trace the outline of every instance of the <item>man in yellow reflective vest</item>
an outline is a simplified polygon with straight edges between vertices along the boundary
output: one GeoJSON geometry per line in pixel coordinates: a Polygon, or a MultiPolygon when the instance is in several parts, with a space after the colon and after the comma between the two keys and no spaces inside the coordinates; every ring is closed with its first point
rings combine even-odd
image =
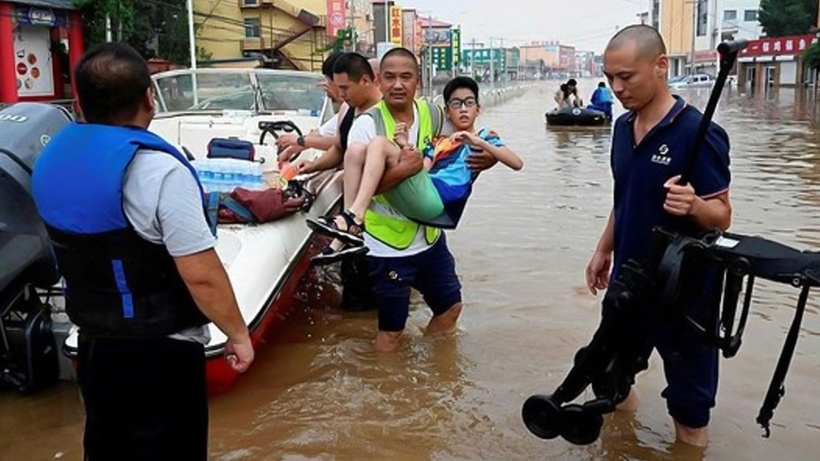
{"type": "MultiPolygon", "coordinates": [[[[411,221],[394,208],[382,196],[376,195],[365,216],[363,237],[364,243],[370,250],[368,255],[379,320],[379,330],[374,344],[377,351],[391,351],[397,348],[408,317],[411,287],[417,289],[433,312],[433,316],[427,327],[427,333],[432,334],[453,330],[462,311],[461,286],[455,270],[455,262],[441,230],[421,225],[411,221]]],[[[382,193],[408,178],[412,177],[422,169],[421,149],[431,140],[449,129],[439,106],[414,97],[419,83],[418,65],[415,56],[406,48],[394,48],[385,54],[381,61],[379,81],[384,100],[370,111],[356,118],[348,136],[348,152],[365,151],[369,142],[378,136],[394,138],[396,124],[404,124],[407,128],[409,147],[403,150],[399,162],[386,170],[377,192],[382,193]]],[[[478,171],[492,167],[497,162],[489,153],[475,153],[470,166],[478,171]]],[[[351,219],[339,223],[340,230],[356,232],[349,227],[362,226],[351,219]]]]}

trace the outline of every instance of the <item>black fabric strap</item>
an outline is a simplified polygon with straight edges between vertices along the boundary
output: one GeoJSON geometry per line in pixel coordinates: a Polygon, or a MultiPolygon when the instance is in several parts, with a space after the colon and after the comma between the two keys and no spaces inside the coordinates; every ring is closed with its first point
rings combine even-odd
{"type": "Polygon", "coordinates": [[[769,424],[775,409],[779,403],[781,398],[785,395],[785,387],[784,383],[793,356],[810,290],[810,286],[803,286],[799,298],[793,321],[789,331],[763,404],[755,421],[760,424],[764,431],[764,437],[768,438],[770,434],[769,424]]]}

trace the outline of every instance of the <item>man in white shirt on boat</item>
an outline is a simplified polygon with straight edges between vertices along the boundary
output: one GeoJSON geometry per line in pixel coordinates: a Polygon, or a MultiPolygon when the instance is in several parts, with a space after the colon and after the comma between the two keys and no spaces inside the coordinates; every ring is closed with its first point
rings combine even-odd
{"type": "Polygon", "coordinates": [[[325,78],[320,85],[333,103],[334,108],[338,107],[337,112],[316,130],[312,131],[306,135],[288,134],[282,134],[276,141],[276,146],[282,150],[278,156],[279,162],[285,162],[304,150],[312,148],[324,151],[330,149],[333,145],[341,118],[347,109],[347,105],[333,80],[333,65],[345,53],[341,52],[333,52],[324,60],[322,67],[322,72],[325,78]]]}
{"type": "MultiPolygon", "coordinates": [[[[285,134],[280,136],[276,143],[277,147],[283,149],[278,158],[280,162],[289,161],[296,155],[307,149],[312,148],[324,151],[330,150],[335,144],[339,143],[339,128],[351,104],[349,95],[351,92],[356,93],[353,97],[359,102],[368,96],[362,92],[364,85],[359,85],[359,81],[351,82],[356,85],[349,90],[342,90],[335,81],[334,72],[334,66],[336,62],[343,54],[334,53],[326,59],[323,65],[323,72],[338,93],[343,102],[337,113],[320,126],[318,130],[310,133],[306,136],[301,137],[295,134],[285,134]]],[[[316,170],[335,168],[342,164],[342,152],[334,152],[319,164],[324,167],[316,170]]],[[[370,83],[374,84],[379,71],[379,64],[377,58],[367,60],[374,76],[370,83]]],[[[357,113],[361,113],[371,106],[363,109],[359,107],[357,113]]],[[[342,68],[341,74],[348,74],[342,68]]],[[[381,98],[380,92],[377,99],[381,98]]],[[[354,102],[352,107],[357,107],[354,102]]]]}
{"type": "MultiPolygon", "coordinates": [[[[370,109],[382,99],[382,95],[376,83],[376,77],[373,64],[360,54],[353,52],[341,56],[336,62],[333,69],[334,81],[347,104],[354,110],[346,109],[340,120],[339,127],[331,148],[315,161],[302,161],[296,166],[300,174],[305,174],[332,169],[344,164],[345,168],[344,179],[345,186],[343,195],[345,206],[349,206],[356,193],[349,193],[349,188],[361,180],[361,170],[364,164],[364,152],[348,153],[348,135],[356,117],[370,109]]],[[[316,264],[329,264],[347,257],[364,254],[367,250],[360,247],[344,247],[340,241],[334,241],[311,261],[316,264]]]]}
{"type": "Polygon", "coordinates": [[[228,276],[214,249],[216,241],[207,224],[200,184],[194,171],[178,150],[148,130],[155,110],[148,66],[138,53],[124,44],[103,44],[89,50],[77,66],[75,80],[85,123],[73,123],[52,138],[35,166],[31,187],[39,212],[48,228],[66,284],[66,309],[72,322],[79,326],[77,373],[86,413],[84,460],[207,459],[208,415],[204,346],[209,340],[207,324],[211,320],[227,337],[226,352],[230,367],[243,373],[255,358],[250,336],[237,304],[228,276]]]}

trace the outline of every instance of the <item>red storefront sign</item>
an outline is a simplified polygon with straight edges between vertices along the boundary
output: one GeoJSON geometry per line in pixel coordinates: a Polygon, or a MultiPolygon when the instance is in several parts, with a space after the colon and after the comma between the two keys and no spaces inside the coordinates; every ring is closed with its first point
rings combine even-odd
{"type": "Polygon", "coordinates": [[[802,54],[812,43],[816,43],[819,39],[814,35],[809,34],[807,35],[782,37],[766,38],[755,40],[750,40],[747,47],[740,52],[739,56],[746,57],[773,55],[795,55],[802,54]]]}
{"type": "Polygon", "coordinates": [[[718,55],[717,51],[713,50],[701,50],[695,52],[694,57],[694,62],[699,63],[709,62],[713,63],[717,61],[718,55]]]}
{"type": "Polygon", "coordinates": [[[346,0],[328,0],[327,7],[327,32],[329,37],[336,37],[337,31],[346,27],[346,0]]]}
{"type": "Polygon", "coordinates": [[[391,6],[390,13],[390,41],[400,48],[402,45],[402,11],[400,6],[396,5],[391,6]]]}

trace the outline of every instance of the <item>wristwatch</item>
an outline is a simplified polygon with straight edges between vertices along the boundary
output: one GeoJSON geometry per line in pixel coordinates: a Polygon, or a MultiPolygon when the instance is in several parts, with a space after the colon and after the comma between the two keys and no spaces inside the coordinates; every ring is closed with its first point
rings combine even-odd
{"type": "Polygon", "coordinates": [[[305,147],[305,140],[304,136],[299,136],[297,139],[297,144],[302,147],[305,147]]]}

